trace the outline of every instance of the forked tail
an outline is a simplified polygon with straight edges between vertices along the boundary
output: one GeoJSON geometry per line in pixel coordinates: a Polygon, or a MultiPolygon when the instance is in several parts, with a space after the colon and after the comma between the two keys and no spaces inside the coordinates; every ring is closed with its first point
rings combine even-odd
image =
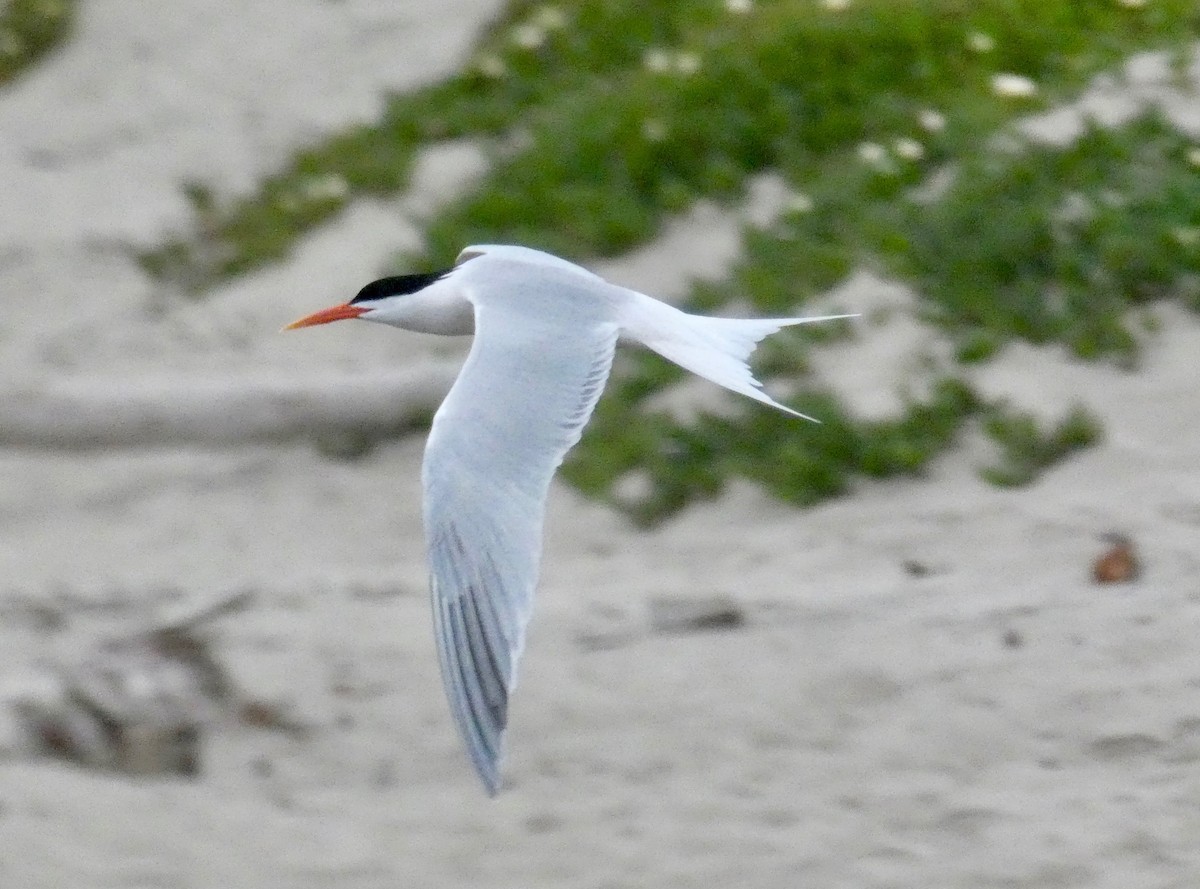
{"type": "Polygon", "coordinates": [[[742,394],[787,413],[815,422],[820,421],[780,404],[763,391],[761,383],[754,377],[747,361],[761,340],[787,326],[856,317],[852,315],[838,315],[776,319],[731,319],[692,315],[639,293],[629,291],[633,298],[627,306],[622,319],[623,333],[685,369],[732,391],[742,394]]]}

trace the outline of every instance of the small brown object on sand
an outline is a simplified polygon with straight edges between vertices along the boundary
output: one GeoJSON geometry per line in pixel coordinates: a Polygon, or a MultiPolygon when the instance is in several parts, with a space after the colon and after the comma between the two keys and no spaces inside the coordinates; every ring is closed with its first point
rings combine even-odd
{"type": "Polygon", "coordinates": [[[1133,581],[1139,577],[1141,568],[1132,541],[1128,536],[1118,533],[1105,534],[1103,539],[1111,545],[1093,564],[1092,576],[1096,583],[1107,584],[1133,581]]]}

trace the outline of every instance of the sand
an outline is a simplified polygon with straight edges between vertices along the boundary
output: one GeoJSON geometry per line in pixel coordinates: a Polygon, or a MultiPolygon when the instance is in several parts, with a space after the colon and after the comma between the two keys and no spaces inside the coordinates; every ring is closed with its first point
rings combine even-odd
{"type": "MultiPolygon", "coordinates": [[[[252,607],[218,622],[215,651],[248,693],[276,703],[310,728],[301,738],[220,721],[206,733],[199,780],[133,778],[30,757],[10,715],[0,734],[0,885],[16,887],[314,887],[455,886],[1190,887],[1200,883],[1200,497],[1196,317],[1163,305],[1137,373],[1077,363],[1055,350],[1015,346],[978,372],[977,385],[1054,416],[1078,400],[1104,420],[1106,440],[1017,492],[980,482],[989,447],[972,439],[918,480],[860,483],[853,496],[800,513],[743,484],[647,533],[561,485],[552,492],[541,595],[512,713],[505,793],[488,801],[470,770],[445,711],[432,645],[419,521],[419,435],[379,447],[356,460],[336,459],[289,433],[243,441],[146,434],[143,442],[14,442],[0,449],[0,688],[26,694],[44,666],[75,655],[97,638],[232,591],[252,591],[252,607]],[[732,597],[748,617],[738,630],[669,636],[648,631],[646,611],[655,596],[732,597]],[[1145,568],[1136,583],[1098,587],[1089,572],[1109,530],[1132,536],[1145,568]]],[[[315,390],[398,374],[442,373],[463,345],[357,324],[277,336],[279,324],[344,296],[415,239],[414,217],[476,176],[483,161],[472,145],[451,145],[425,156],[413,194],[397,202],[364,202],[302,244],[289,261],[221,287],[198,303],[162,290],[138,271],[127,247],[154,243],[188,222],[179,182],[203,180],[225,195],[244,190],[296,146],[375,112],[384,90],[426,83],[457,65],[496,5],[479,0],[246,3],[191,0],[165,5],[83,3],[78,37],[0,95],[0,290],[4,293],[2,418],[50,393],[249,392],[269,409],[281,381],[315,390]]],[[[903,290],[861,274],[836,294],[838,303],[898,304],[899,320],[865,326],[856,342],[817,365],[867,412],[883,411],[936,343],[905,311],[903,290]]],[[[630,285],[677,296],[692,270],[715,275],[736,252],[738,219],[704,207],[677,222],[657,245],[602,270],[630,285]]]]}

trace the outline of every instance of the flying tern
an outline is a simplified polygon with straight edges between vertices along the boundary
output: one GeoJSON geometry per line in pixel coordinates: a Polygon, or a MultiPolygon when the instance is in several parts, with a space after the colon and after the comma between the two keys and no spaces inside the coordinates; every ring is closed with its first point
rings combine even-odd
{"type": "Polygon", "coordinates": [[[799,318],[735,319],[694,316],[646,295],[609,282],[569,261],[527,247],[468,246],[447,271],[386,277],[366,285],[352,300],[294,321],[285,330],[356,318],[431,334],[475,336],[464,366],[433,419],[422,463],[423,511],[435,633],[441,673],[454,721],[489,796],[498,793],[509,698],[514,689],[538,576],[548,486],[565,455],[578,441],[607,381],[618,340],[637,342],[699,376],[789,414],[813,420],[769,397],[746,363],[759,341],[787,326],[852,317],[844,315],[799,318]]]}

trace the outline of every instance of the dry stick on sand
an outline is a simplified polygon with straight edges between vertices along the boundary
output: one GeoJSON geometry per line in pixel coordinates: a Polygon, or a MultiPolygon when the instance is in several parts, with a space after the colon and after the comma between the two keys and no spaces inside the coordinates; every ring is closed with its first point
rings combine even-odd
{"type": "Polygon", "coordinates": [[[174,381],[142,384],[67,380],[13,388],[0,396],[0,447],[78,450],[105,447],[122,447],[184,443],[221,445],[343,435],[381,435],[408,429],[428,418],[441,402],[458,372],[458,362],[445,362],[406,371],[318,378],[307,381],[241,378],[195,382],[174,381]]]}
{"type": "Polygon", "coordinates": [[[65,664],[39,667],[37,680],[22,691],[3,695],[0,706],[10,708],[31,750],[100,769],[143,775],[197,775],[202,770],[202,737],[219,717],[232,717],[244,725],[301,736],[308,729],[275,704],[243,695],[211,647],[205,625],[216,619],[251,606],[254,596],[246,592],[223,594],[200,608],[192,608],[165,622],[96,643],[65,664]]]}

